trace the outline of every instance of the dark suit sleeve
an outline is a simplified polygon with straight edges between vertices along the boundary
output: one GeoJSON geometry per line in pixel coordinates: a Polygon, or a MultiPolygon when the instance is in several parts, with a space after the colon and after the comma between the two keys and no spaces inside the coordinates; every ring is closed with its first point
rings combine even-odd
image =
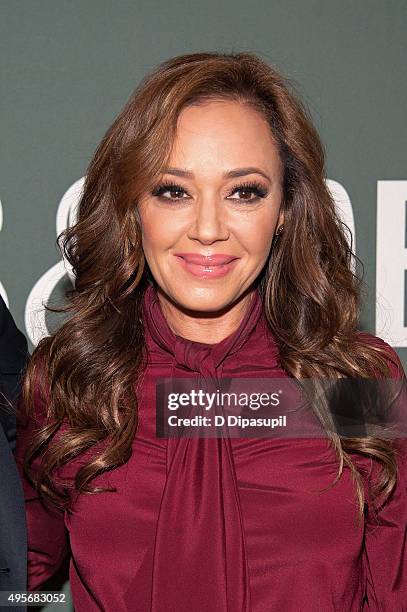
{"type": "MultiPolygon", "coordinates": [[[[37,590],[50,578],[55,574],[62,564],[67,554],[69,548],[65,523],[65,515],[63,511],[46,506],[41,502],[37,492],[25,476],[23,466],[25,452],[35,433],[44,423],[46,419],[46,402],[37,385],[35,393],[35,412],[31,418],[18,418],[17,425],[17,445],[15,455],[21,479],[24,494],[27,526],[28,546],[28,590],[37,590]]],[[[41,459],[37,458],[32,465],[33,469],[37,469],[41,459]]],[[[24,406],[20,400],[19,412],[24,413],[24,406]]]]}
{"type": "Polygon", "coordinates": [[[15,423],[15,411],[14,407],[20,393],[21,383],[21,376],[25,368],[28,355],[26,338],[18,329],[1,296],[0,297],[0,423],[13,451],[15,447],[16,426],[15,423]]]}

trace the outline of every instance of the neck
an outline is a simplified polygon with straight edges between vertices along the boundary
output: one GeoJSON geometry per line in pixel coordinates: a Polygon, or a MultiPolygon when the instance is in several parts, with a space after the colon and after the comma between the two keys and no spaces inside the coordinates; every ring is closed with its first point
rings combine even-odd
{"type": "Polygon", "coordinates": [[[234,303],[219,311],[213,312],[200,312],[182,308],[174,302],[157,286],[157,294],[162,311],[173,333],[188,340],[208,344],[217,344],[236,331],[244,317],[253,296],[254,290],[247,291],[234,303]]]}

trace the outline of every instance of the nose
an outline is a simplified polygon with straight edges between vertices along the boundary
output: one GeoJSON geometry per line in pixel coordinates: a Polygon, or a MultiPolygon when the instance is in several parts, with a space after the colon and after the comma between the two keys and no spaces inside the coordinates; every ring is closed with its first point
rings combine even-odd
{"type": "Polygon", "coordinates": [[[188,237],[192,240],[197,240],[204,244],[210,244],[219,240],[223,241],[229,239],[229,230],[227,224],[225,211],[222,208],[222,202],[214,195],[209,195],[199,199],[194,210],[194,219],[188,232],[188,237]]]}

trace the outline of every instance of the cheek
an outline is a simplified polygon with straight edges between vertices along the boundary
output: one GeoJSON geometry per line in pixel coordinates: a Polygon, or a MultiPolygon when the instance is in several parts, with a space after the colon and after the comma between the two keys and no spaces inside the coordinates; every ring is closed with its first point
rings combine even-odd
{"type": "Polygon", "coordinates": [[[266,210],[264,211],[251,213],[244,217],[237,220],[234,225],[236,235],[247,252],[258,257],[263,257],[268,253],[276,227],[278,216],[278,212],[266,210]]]}
{"type": "Polygon", "coordinates": [[[141,218],[141,222],[142,242],[145,252],[158,252],[163,249],[168,248],[180,233],[180,224],[176,222],[174,215],[161,215],[147,215],[141,218]]]}

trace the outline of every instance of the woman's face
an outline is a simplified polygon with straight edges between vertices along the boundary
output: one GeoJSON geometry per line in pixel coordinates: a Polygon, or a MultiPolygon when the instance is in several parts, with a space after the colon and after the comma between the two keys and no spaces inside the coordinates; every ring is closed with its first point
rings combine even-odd
{"type": "Polygon", "coordinates": [[[183,109],[179,117],[176,136],[168,166],[153,189],[141,199],[139,209],[144,253],[149,267],[161,291],[171,300],[183,308],[203,312],[212,312],[220,310],[235,302],[252,284],[261,271],[270,251],[273,235],[284,218],[281,212],[283,169],[276,144],[266,121],[260,113],[246,105],[230,101],[213,101],[183,109]]]}

